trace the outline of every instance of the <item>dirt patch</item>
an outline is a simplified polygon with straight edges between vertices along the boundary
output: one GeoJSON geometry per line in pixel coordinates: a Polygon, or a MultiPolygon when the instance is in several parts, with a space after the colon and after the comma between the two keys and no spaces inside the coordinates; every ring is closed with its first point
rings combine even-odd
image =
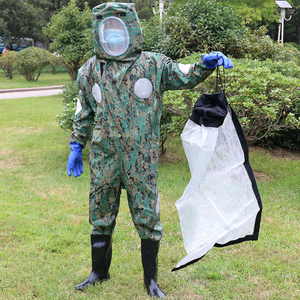
{"type": "Polygon", "coordinates": [[[13,167],[20,166],[21,164],[21,162],[17,160],[15,155],[14,151],[10,150],[8,151],[0,151],[0,168],[3,169],[12,169],[13,167]]]}
{"type": "Polygon", "coordinates": [[[180,158],[174,154],[170,152],[168,154],[168,150],[164,155],[160,155],[159,160],[160,163],[163,164],[171,164],[177,162],[181,162],[186,160],[186,158],[180,158]]]}
{"type": "Polygon", "coordinates": [[[25,128],[21,127],[17,128],[13,127],[12,127],[5,128],[5,131],[10,132],[27,133],[39,133],[43,131],[44,130],[40,127],[23,127],[25,128]]]}
{"type": "Polygon", "coordinates": [[[261,151],[265,153],[276,157],[285,159],[290,160],[299,160],[300,158],[300,151],[290,149],[278,148],[270,150],[261,147],[251,146],[249,148],[250,153],[252,151],[261,151]]]}
{"type": "Polygon", "coordinates": [[[266,182],[272,181],[271,180],[267,173],[258,172],[254,172],[254,176],[257,181],[266,182]]]}

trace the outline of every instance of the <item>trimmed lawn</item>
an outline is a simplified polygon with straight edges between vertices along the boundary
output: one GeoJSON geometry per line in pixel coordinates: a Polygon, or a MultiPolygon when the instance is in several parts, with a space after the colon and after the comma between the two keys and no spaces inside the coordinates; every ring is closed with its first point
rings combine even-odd
{"type": "Polygon", "coordinates": [[[5,76],[3,72],[1,73],[0,74],[0,90],[3,89],[23,88],[36,87],[53,86],[62,85],[67,82],[71,81],[70,76],[66,73],[59,73],[55,74],[47,73],[42,73],[39,78],[38,81],[32,82],[27,81],[23,76],[19,74],[15,74],[11,80],[5,76]]]}
{"type": "MultiPolygon", "coordinates": [[[[90,288],[85,292],[75,292],[74,285],[82,281],[90,274],[91,266],[88,213],[89,178],[88,149],[83,150],[84,172],[80,178],[68,177],[66,167],[69,150],[69,133],[62,130],[57,126],[55,117],[62,109],[62,97],[58,95],[38,98],[0,100],[0,141],[0,227],[0,299],[121,299],[149,299],[144,290],[140,250],[140,241],[131,220],[125,193],[122,194],[121,205],[114,236],[111,280],[90,288]]],[[[251,148],[250,160],[258,181],[258,186],[264,206],[260,236],[258,242],[248,242],[223,248],[214,248],[199,262],[176,272],[169,272],[185,254],[175,202],[182,194],[190,178],[188,167],[179,138],[172,138],[167,141],[167,156],[160,159],[159,182],[161,198],[161,219],[164,226],[164,235],[159,256],[159,266],[158,283],[169,299],[179,300],[184,299],[300,299],[299,283],[300,279],[300,201],[299,191],[300,154],[282,150],[270,151],[259,148],[251,148]]]]}

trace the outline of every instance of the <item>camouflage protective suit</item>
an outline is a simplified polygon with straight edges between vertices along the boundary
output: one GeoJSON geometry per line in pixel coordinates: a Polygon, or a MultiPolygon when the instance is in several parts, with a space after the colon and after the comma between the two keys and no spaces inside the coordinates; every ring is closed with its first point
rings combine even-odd
{"type": "Polygon", "coordinates": [[[174,62],[169,58],[161,54],[141,51],[143,40],[140,24],[133,4],[111,3],[105,3],[94,8],[92,12],[93,16],[93,33],[96,55],[87,61],[79,71],[77,80],[80,90],[71,142],[78,143],[85,147],[95,118],[96,122],[92,135],[90,146],[90,163],[91,177],[90,200],[90,222],[92,226],[92,234],[105,235],[112,235],[118,212],[121,189],[126,188],[129,206],[133,221],[141,239],[160,240],[163,232],[159,214],[159,197],[157,183],[159,151],[160,125],[163,92],[168,90],[187,89],[194,87],[209,76],[215,69],[209,69],[203,64],[202,60],[192,65],[182,65],[174,62]],[[119,55],[111,55],[106,48],[105,41],[101,39],[101,27],[107,18],[111,18],[126,26],[128,34],[128,43],[124,52],[119,55]]]}

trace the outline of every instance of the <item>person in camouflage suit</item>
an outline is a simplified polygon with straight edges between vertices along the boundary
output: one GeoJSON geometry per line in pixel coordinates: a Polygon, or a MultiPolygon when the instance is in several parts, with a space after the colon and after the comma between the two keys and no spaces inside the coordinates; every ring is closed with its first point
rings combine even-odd
{"type": "Polygon", "coordinates": [[[160,126],[163,92],[168,90],[189,89],[206,79],[213,71],[216,65],[209,65],[210,59],[206,57],[193,65],[182,65],[161,54],[142,51],[143,37],[134,4],[116,3],[104,3],[92,9],[93,35],[96,55],[87,61],[79,71],[77,80],[80,89],[74,121],[74,130],[71,137],[71,151],[68,161],[68,173],[71,177],[72,170],[75,177],[80,176],[82,172],[82,150],[86,145],[91,130],[96,119],[90,144],[90,169],[91,175],[89,217],[91,225],[92,271],[89,277],[83,282],[75,286],[79,291],[98,281],[109,279],[109,269],[112,253],[111,243],[120,201],[121,189],[125,189],[133,222],[141,239],[142,262],[144,270],[144,283],[149,295],[163,299],[165,295],[156,284],[157,268],[157,257],[163,230],[160,220],[159,207],[159,196],[157,184],[159,152],[160,126]]]}

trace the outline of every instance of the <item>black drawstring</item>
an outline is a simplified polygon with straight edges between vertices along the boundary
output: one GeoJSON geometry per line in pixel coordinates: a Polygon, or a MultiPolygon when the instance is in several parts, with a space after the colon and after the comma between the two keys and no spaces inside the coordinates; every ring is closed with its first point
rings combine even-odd
{"type": "MultiPolygon", "coordinates": [[[[216,77],[216,93],[221,92],[225,94],[225,69],[223,66],[223,76],[224,74],[223,78],[224,78],[222,83],[222,78],[219,66],[217,66],[216,71],[217,72],[216,77]],[[219,85],[220,87],[220,92],[219,89],[219,85]]],[[[217,58],[218,60],[218,55],[217,58]]]]}

